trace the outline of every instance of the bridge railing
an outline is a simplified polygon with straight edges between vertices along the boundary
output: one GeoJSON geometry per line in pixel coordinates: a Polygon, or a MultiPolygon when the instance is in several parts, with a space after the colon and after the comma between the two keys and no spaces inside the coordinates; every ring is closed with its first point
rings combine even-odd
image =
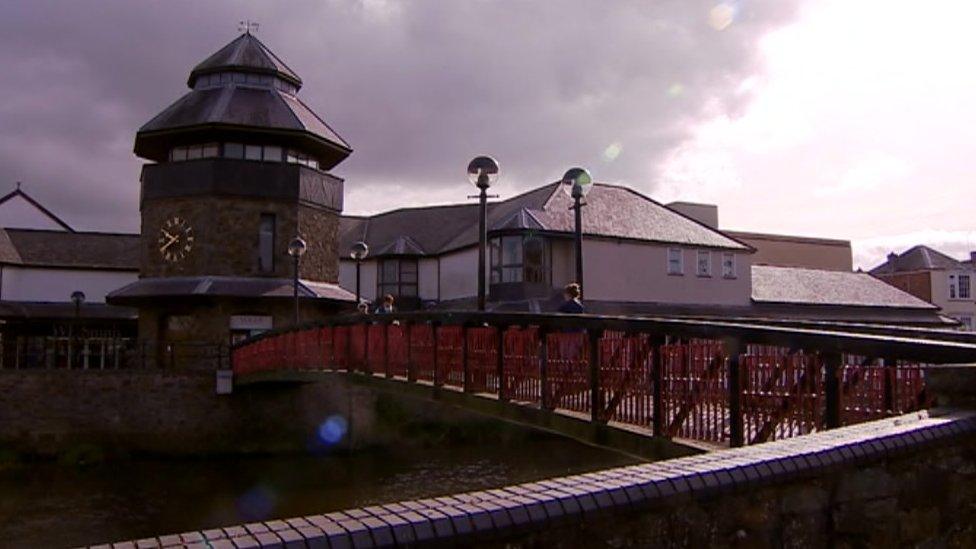
{"type": "Polygon", "coordinates": [[[329,370],[382,376],[467,392],[490,395],[503,401],[585,415],[591,422],[618,422],[647,429],[656,436],[685,438],[741,446],[914,411],[931,405],[925,389],[924,369],[928,364],[976,362],[976,340],[911,329],[872,329],[870,333],[777,326],[738,322],[548,314],[455,312],[341,316],[324,323],[267,333],[236,345],[231,355],[237,377],[267,372],[329,370]]]}

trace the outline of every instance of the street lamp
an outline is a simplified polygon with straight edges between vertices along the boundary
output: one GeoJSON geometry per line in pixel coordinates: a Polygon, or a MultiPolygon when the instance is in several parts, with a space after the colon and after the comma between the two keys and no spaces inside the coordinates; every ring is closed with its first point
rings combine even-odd
{"type": "Polygon", "coordinates": [[[294,259],[293,280],[294,312],[294,320],[296,325],[300,323],[299,300],[299,294],[298,290],[299,284],[299,267],[300,259],[305,253],[307,249],[306,241],[297,236],[290,241],[288,248],[288,254],[294,259]]]}
{"type": "Polygon", "coordinates": [[[487,240],[487,189],[498,179],[499,165],[494,159],[488,156],[478,156],[469,163],[467,171],[469,181],[481,191],[478,196],[480,205],[479,214],[479,245],[478,268],[478,311],[485,311],[485,264],[487,240]]]}
{"type": "Polygon", "coordinates": [[[74,320],[71,332],[71,351],[69,359],[69,368],[74,366],[78,343],[77,342],[77,334],[80,330],[80,325],[81,305],[85,302],[86,296],[83,291],[77,290],[71,294],[70,298],[74,305],[74,320]]]}
{"type": "Polygon", "coordinates": [[[358,241],[351,246],[350,253],[351,258],[355,260],[356,264],[356,276],[355,289],[357,308],[359,305],[361,300],[360,283],[361,276],[360,275],[361,262],[367,257],[369,250],[368,245],[362,241],[358,241]]]}
{"type": "Polygon", "coordinates": [[[563,190],[572,197],[574,204],[570,209],[575,210],[575,251],[576,273],[576,283],[580,285],[581,295],[583,290],[582,232],[582,222],[581,209],[585,204],[582,200],[589,193],[593,186],[592,178],[589,172],[584,168],[574,167],[565,172],[562,181],[563,190]]]}

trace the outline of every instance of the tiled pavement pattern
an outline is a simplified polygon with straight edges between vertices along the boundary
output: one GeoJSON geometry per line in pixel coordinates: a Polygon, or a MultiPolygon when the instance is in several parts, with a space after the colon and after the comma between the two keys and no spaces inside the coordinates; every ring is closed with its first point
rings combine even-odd
{"type": "Polygon", "coordinates": [[[194,548],[346,548],[399,546],[487,539],[540,528],[553,521],[572,521],[597,514],[672,503],[688,499],[748,490],[768,484],[815,476],[843,467],[857,466],[940,444],[952,443],[959,436],[976,434],[976,411],[943,410],[917,413],[759,445],[512,486],[497,489],[286,519],[96,546],[100,549],[177,547],[194,548]]]}

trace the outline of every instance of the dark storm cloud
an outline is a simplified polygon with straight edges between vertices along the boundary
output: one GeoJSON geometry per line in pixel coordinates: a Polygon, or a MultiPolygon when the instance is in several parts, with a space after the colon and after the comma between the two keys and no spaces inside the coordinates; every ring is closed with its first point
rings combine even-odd
{"type": "MultiPolygon", "coordinates": [[[[258,36],[305,79],[301,97],[354,146],[354,155],[336,171],[347,179],[347,188],[382,190],[393,183],[436,193],[456,184],[469,156],[488,152],[501,159],[507,183],[520,190],[554,179],[570,164],[588,165],[600,180],[621,181],[651,192],[658,161],[685,138],[705,106],[735,113],[749,98],[737,92],[741,80],[757,71],[757,41],[765,31],[788,22],[796,9],[792,2],[777,0],[735,2],[735,19],[721,31],[709,23],[714,1],[427,1],[333,0],[242,4],[238,2],[28,2],[0,7],[0,128],[0,187],[22,179],[28,190],[80,228],[136,229],[139,162],[131,153],[134,130],[184,93],[189,68],[235,37],[236,22],[246,16],[261,22],[258,36]],[[603,154],[611,145],[620,153],[612,162],[603,154]]],[[[359,202],[355,209],[371,209],[371,203],[359,202]]]]}

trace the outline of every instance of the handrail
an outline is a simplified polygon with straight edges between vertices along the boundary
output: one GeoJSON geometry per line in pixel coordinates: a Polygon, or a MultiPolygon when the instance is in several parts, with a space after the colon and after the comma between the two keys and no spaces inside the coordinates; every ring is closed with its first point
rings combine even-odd
{"type": "Polygon", "coordinates": [[[841,352],[881,358],[912,360],[935,364],[976,362],[976,342],[947,341],[930,337],[906,337],[903,330],[894,329],[887,333],[852,332],[837,330],[788,327],[756,323],[664,317],[641,317],[551,313],[448,311],[364,315],[356,313],[336,316],[324,321],[302,324],[263,333],[235,344],[234,348],[280,334],[317,327],[350,325],[364,323],[433,323],[443,325],[537,326],[552,329],[616,330],[626,332],[658,333],[678,337],[737,340],[745,344],[760,344],[802,348],[827,352],[841,352]]]}

